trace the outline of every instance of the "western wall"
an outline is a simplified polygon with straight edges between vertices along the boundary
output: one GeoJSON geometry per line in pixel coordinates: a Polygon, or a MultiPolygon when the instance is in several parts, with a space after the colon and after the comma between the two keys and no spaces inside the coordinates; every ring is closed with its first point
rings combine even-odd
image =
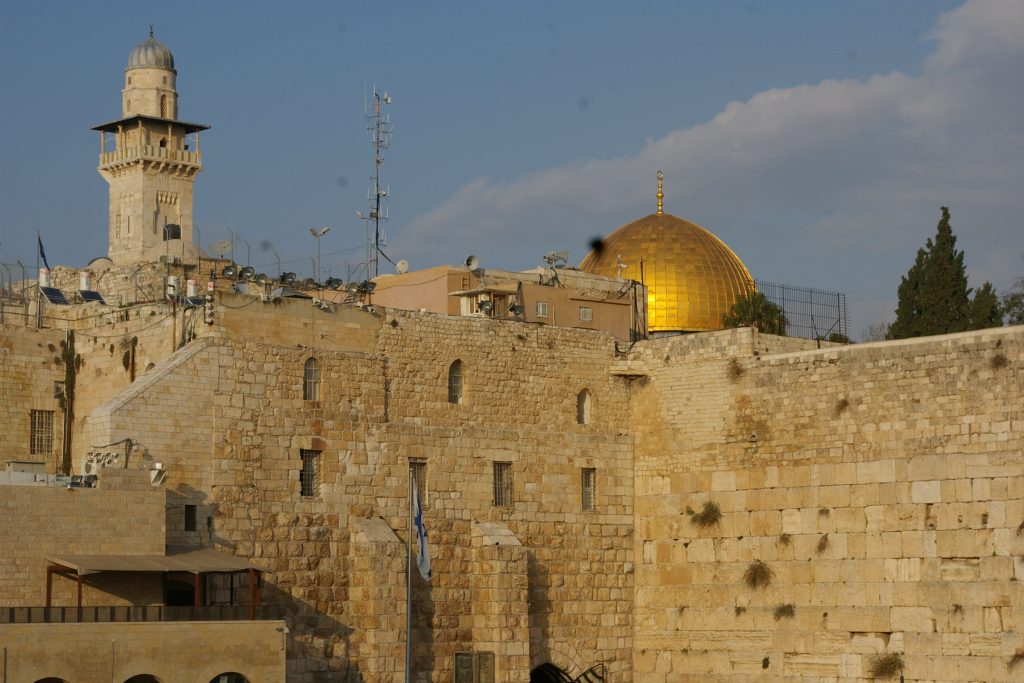
{"type": "Polygon", "coordinates": [[[1015,655],[1022,651],[1024,520],[1024,417],[1021,406],[1024,329],[1018,327],[908,340],[807,350],[788,350],[781,338],[767,338],[747,329],[653,341],[638,345],[637,357],[650,371],[631,402],[635,446],[637,599],[634,608],[634,673],[637,681],[866,680],[881,653],[899,654],[906,681],[1018,681],[1015,655]],[[720,506],[720,521],[701,516],[708,501],[720,506]],[[767,570],[768,585],[750,586],[765,573],[750,569],[758,559],[767,570]]]}
{"type": "MultiPolygon", "coordinates": [[[[142,323],[138,346],[152,351],[135,382],[107,380],[127,373],[108,343],[80,329],[75,347],[84,359],[79,393],[90,406],[76,421],[75,467],[90,448],[130,437],[167,468],[167,541],[213,545],[266,567],[265,600],[287,608],[289,680],[398,680],[403,656],[408,459],[426,461],[426,520],[435,560],[430,584],[414,575],[414,664],[421,680],[449,680],[458,651],[495,652],[496,681],[519,681],[548,661],[574,674],[604,662],[607,681],[764,680],[865,680],[879,654],[901,654],[905,680],[1004,681],[1024,639],[1018,633],[1024,498],[1021,487],[1021,327],[930,338],[817,349],[815,342],[768,336],[744,329],[648,340],[624,349],[606,334],[474,318],[342,307],[326,313],[303,301],[270,304],[227,293],[219,298],[216,326],[199,326],[200,337],[168,356],[171,320],[144,316],[112,325],[106,334],[125,336],[142,323]],[[318,494],[301,496],[299,449],[321,452],[318,494]],[[493,462],[513,463],[514,504],[493,505],[493,462]],[[322,365],[319,400],[303,400],[303,365],[312,356],[322,365]],[[596,511],[581,510],[580,469],[597,468],[596,511]],[[448,402],[447,369],[458,358],[465,366],[464,402],[448,402]],[[769,571],[769,585],[751,589],[743,576],[757,559],[769,571]],[[593,397],[590,423],[577,424],[576,397],[585,388],[593,397]],[[704,526],[694,521],[710,500],[722,515],[704,526]],[[198,506],[198,530],[184,531],[185,504],[198,506]]],[[[28,339],[41,333],[8,329],[13,338],[28,339]]]]}

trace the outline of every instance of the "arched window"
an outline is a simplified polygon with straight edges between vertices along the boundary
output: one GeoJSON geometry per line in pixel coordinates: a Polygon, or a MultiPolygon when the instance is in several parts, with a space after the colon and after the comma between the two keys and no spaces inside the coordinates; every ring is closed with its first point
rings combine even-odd
{"type": "Polygon", "coordinates": [[[236,672],[227,672],[216,676],[208,683],[249,683],[249,679],[242,675],[236,672]]]}
{"type": "Polygon", "coordinates": [[[308,401],[315,401],[319,400],[320,375],[320,370],[317,362],[314,358],[310,358],[305,362],[304,369],[303,398],[308,401]]]}
{"type": "Polygon", "coordinates": [[[39,679],[34,683],[67,683],[65,679],[54,677],[49,677],[45,678],[39,679]]]}
{"type": "Polygon", "coordinates": [[[455,360],[450,366],[448,374],[448,402],[455,404],[460,404],[463,400],[463,369],[461,360],[455,360]]]}
{"type": "Polygon", "coordinates": [[[154,676],[147,674],[141,674],[139,675],[135,675],[128,679],[126,679],[124,683],[160,683],[160,680],[154,676]]]}
{"type": "Polygon", "coordinates": [[[582,389],[577,396],[576,415],[577,423],[583,425],[588,424],[591,419],[591,397],[590,392],[586,389],[582,389]]]}
{"type": "Polygon", "coordinates": [[[161,111],[161,116],[164,118],[170,118],[167,96],[165,95],[161,95],[160,105],[161,111]]]}

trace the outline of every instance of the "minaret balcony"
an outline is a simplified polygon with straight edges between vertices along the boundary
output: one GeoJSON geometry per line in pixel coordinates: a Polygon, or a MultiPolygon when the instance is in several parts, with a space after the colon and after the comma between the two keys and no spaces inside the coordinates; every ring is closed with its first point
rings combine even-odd
{"type": "Polygon", "coordinates": [[[151,145],[139,145],[107,152],[100,153],[100,169],[112,166],[141,161],[148,161],[167,162],[179,165],[193,166],[201,169],[201,153],[197,151],[177,150],[151,145]]]}

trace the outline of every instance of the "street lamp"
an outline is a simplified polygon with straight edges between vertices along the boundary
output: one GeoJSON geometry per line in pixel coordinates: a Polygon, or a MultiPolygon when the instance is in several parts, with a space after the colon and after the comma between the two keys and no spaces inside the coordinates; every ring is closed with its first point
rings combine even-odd
{"type": "Polygon", "coordinates": [[[321,238],[329,232],[330,228],[328,227],[321,228],[310,228],[310,234],[317,239],[317,255],[315,273],[316,282],[318,287],[320,282],[320,252],[321,254],[320,246],[321,238]]]}

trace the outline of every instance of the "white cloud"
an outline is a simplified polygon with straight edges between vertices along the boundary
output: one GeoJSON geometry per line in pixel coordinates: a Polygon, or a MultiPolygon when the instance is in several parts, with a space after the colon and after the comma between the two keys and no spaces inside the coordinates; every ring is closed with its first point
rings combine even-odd
{"type": "Polygon", "coordinates": [[[941,204],[951,205],[954,225],[969,266],[994,268],[983,275],[1005,288],[1019,272],[1019,262],[999,255],[1022,250],[1019,217],[1024,214],[1024,90],[1018,86],[1024,69],[1024,2],[971,1],[941,17],[930,36],[936,43],[919,76],[895,72],[860,80],[835,80],[764,91],[743,102],[731,102],[710,121],[651,140],[630,157],[573,163],[533,173],[506,184],[480,177],[404,227],[397,243],[407,253],[416,253],[422,265],[455,261],[472,250],[499,266],[527,265],[547,249],[569,247],[580,260],[589,238],[653,210],[653,171],[666,171],[666,209],[706,225],[728,242],[759,278],[848,292],[855,315],[853,333],[875,321],[889,300],[893,306],[899,277],[910,265],[917,247],[933,232],[941,204]]]}

